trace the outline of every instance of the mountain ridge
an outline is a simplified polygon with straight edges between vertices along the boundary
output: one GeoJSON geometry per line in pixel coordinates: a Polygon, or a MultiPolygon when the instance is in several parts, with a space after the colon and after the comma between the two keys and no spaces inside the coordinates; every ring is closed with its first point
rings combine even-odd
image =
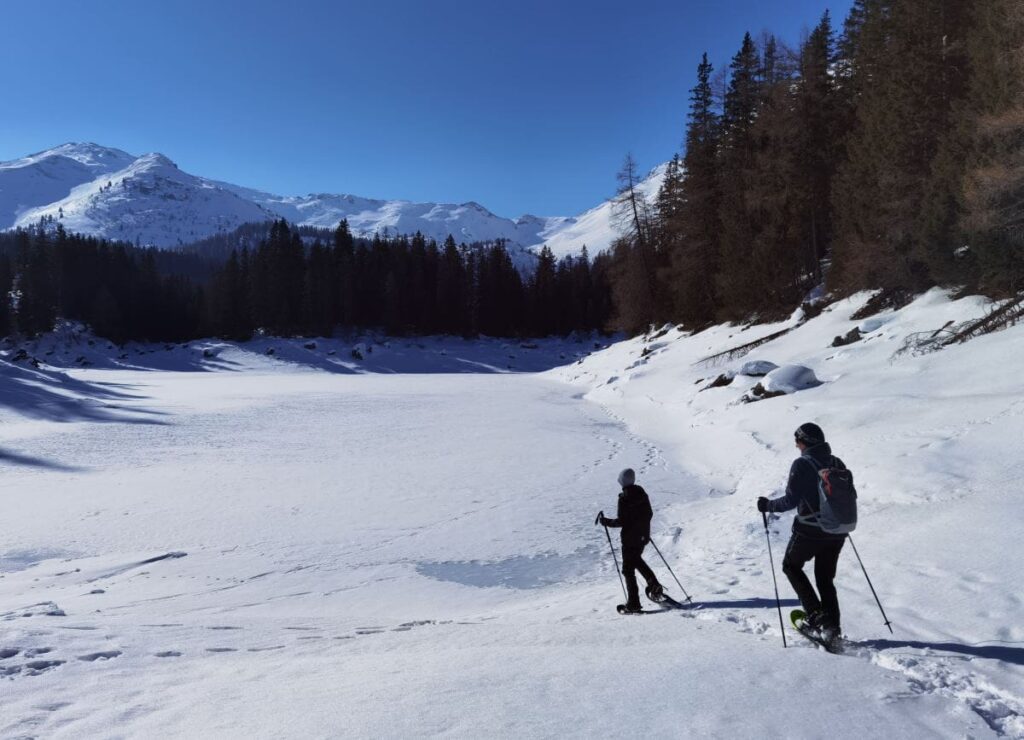
{"type": "MultiPolygon", "coordinates": [[[[71,231],[171,249],[231,230],[245,223],[284,218],[296,224],[332,228],[346,218],[354,235],[368,237],[375,233],[400,234],[421,233],[440,242],[450,234],[459,242],[503,240],[522,251],[535,252],[547,244],[558,257],[579,253],[584,245],[594,254],[609,247],[615,237],[609,200],[575,216],[538,216],[528,213],[515,218],[500,217],[478,202],[444,203],[368,198],[352,194],[312,193],[302,196],[286,196],[187,173],[162,153],[152,152],[138,156],[90,142],[71,142],[0,164],[0,231],[30,226],[50,217],[71,231]]],[[[640,186],[648,197],[653,198],[662,179],[663,166],[652,171],[640,186]]]]}

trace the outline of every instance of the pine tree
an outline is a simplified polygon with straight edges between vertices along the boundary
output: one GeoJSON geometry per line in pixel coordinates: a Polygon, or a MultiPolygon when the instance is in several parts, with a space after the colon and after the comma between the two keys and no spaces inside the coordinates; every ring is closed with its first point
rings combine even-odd
{"type": "Polygon", "coordinates": [[[685,208],[685,198],[683,190],[684,175],[678,154],[675,154],[666,166],[665,173],[655,201],[656,227],[656,237],[660,249],[673,250],[678,244],[679,237],[682,232],[681,222],[685,208]]]}
{"type": "Polygon", "coordinates": [[[309,333],[318,336],[330,336],[338,319],[339,290],[339,282],[337,273],[338,263],[331,251],[321,243],[318,238],[310,248],[305,271],[305,294],[307,298],[305,326],[309,333]]]}
{"type": "Polygon", "coordinates": [[[799,238],[801,242],[802,269],[812,274],[816,283],[823,279],[820,267],[827,254],[832,238],[832,215],[830,199],[832,184],[846,132],[836,82],[836,53],[830,15],[827,10],[800,50],[798,81],[794,91],[796,162],[797,169],[790,187],[797,190],[799,238]]]}
{"type": "Polygon", "coordinates": [[[13,281],[13,271],[10,259],[6,254],[0,253],[0,338],[6,337],[11,333],[13,328],[11,318],[11,306],[10,293],[13,281]]]}
{"type": "Polygon", "coordinates": [[[56,287],[52,278],[53,274],[49,241],[45,233],[41,230],[31,236],[24,232],[19,232],[16,238],[18,251],[18,261],[16,287],[18,293],[16,323],[17,330],[30,337],[49,331],[53,328],[56,317],[56,287]]]}
{"type": "Polygon", "coordinates": [[[545,336],[551,334],[555,329],[558,313],[557,303],[558,297],[557,288],[558,271],[554,255],[546,244],[539,253],[537,263],[529,283],[528,294],[530,305],[529,329],[536,336],[545,336]]]}
{"type": "Polygon", "coordinates": [[[997,295],[1014,294],[1024,289],[1024,73],[1024,7],[1015,0],[979,0],[973,4],[974,19],[967,46],[972,73],[964,128],[969,135],[970,147],[966,159],[963,230],[977,261],[980,286],[988,292],[997,295]]]}
{"type": "MultiPolygon", "coordinates": [[[[966,5],[960,0],[878,0],[857,5],[863,16],[856,30],[850,76],[855,93],[856,121],[849,143],[846,162],[841,166],[833,192],[836,226],[833,272],[829,282],[846,292],[870,286],[914,292],[935,282],[929,251],[935,249],[936,229],[927,220],[935,218],[936,209],[928,209],[928,196],[941,204],[956,177],[956,166],[935,169],[937,155],[964,89],[962,56],[966,5]]],[[[938,226],[938,232],[948,232],[948,224],[938,226]]],[[[938,248],[952,251],[946,242],[938,248]]]]}
{"type": "Polygon", "coordinates": [[[654,231],[654,212],[640,188],[640,179],[635,160],[628,154],[617,176],[618,190],[612,204],[613,221],[621,235],[613,249],[613,277],[615,302],[621,328],[626,331],[639,331],[665,317],[664,292],[660,283],[664,254],[658,251],[654,231]]]}
{"type": "Polygon", "coordinates": [[[449,234],[443,245],[443,250],[439,257],[436,277],[435,298],[437,330],[443,333],[462,334],[468,330],[465,318],[466,304],[466,283],[465,268],[460,253],[453,237],[449,234]]]}
{"type": "Polygon", "coordinates": [[[680,186],[682,206],[677,218],[678,232],[674,239],[671,254],[671,290],[675,316],[689,326],[701,326],[714,317],[716,306],[715,278],[719,262],[721,224],[720,217],[721,194],[718,153],[721,136],[721,122],[715,108],[711,79],[713,68],[704,53],[697,71],[698,82],[691,92],[689,118],[686,131],[682,181],[680,186]]]}
{"type": "Polygon", "coordinates": [[[753,145],[753,155],[745,177],[746,227],[750,236],[745,274],[747,292],[732,294],[737,316],[757,312],[775,316],[788,314],[799,301],[807,284],[801,225],[801,178],[806,175],[800,171],[798,144],[802,126],[796,111],[794,90],[798,85],[792,63],[780,53],[774,38],[766,39],[761,78],[761,98],[755,119],[750,129],[753,145]]]}
{"type": "Polygon", "coordinates": [[[756,153],[754,123],[762,98],[761,61],[751,36],[747,32],[739,50],[730,63],[728,85],[723,108],[719,174],[721,193],[719,216],[721,224],[720,257],[716,282],[719,315],[725,318],[741,318],[759,304],[759,278],[751,257],[751,245],[757,232],[746,199],[749,188],[749,179],[756,153]]]}

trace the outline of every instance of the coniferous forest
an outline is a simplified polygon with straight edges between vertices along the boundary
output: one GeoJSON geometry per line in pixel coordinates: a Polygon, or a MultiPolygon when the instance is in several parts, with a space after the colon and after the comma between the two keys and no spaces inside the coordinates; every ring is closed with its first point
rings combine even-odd
{"type": "Polygon", "coordinates": [[[0,313],[0,336],[13,332],[31,335],[49,330],[58,316],[84,322],[110,340],[179,340],[213,335],[242,340],[257,331],[289,335],[318,335],[374,328],[390,333],[529,336],[612,329],[633,333],[670,321],[695,330],[721,320],[773,319],[788,314],[818,288],[837,296],[878,288],[893,306],[936,284],[1002,297],[1024,291],[1024,6],[1017,0],[857,0],[838,29],[827,12],[793,49],[771,35],[745,36],[727,66],[717,70],[705,54],[696,69],[681,152],[670,160],[656,201],[649,202],[638,192],[642,177],[630,156],[622,166],[614,209],[621,235],[607,254],[556,259],[546,247],[528,276],[517,270],[503,244],[460,246],[450,237],[440,246],[420,235],[355,239],[344,221],[331,233],[276,223],[250,246],[232,247],[221,242],[182,252],[164,252],[70,234],[57,227],[0,235],[0,313]]]}
{"type": "Polygon", "coordinates": [[[325,336],[338,331],[383,330],[391,334],[437,334],[505,336],[541,336],[598,330],[608,325],[611,309],[605,257],[567,257],[559,261],[544,248],[528,278],[516,269],[503,244],[459,246],[451,236],[441,246],[418,235],[356,240],[344,220],[327,240],[305,237],[283,220],[274,223],[253,248],[230,249],[226,257],[205,255],[204,251],[179,252],[140,248],[44,228],[0,234],[0,293],[13,297],[0,305],[0,336],[15,332],[30,336],[50,330],[58,317],[86,323],[98,334],[114,341],[179,341],[214,335],[243,341],[258,331],[276,335],[325,336]]]}
{"type": "Polygon", "coordinates": [[[717,71],[704,55],[691,90],[683,153],[672,159],[656,202],[649,206],[636,196],[636,165],[628,158],[620,173],[618,209],[625,234],[614,246],[611,273],[617,327],[632,332],[669,320],[695,329],[717,320],[776,317],[790,312],[819,284],[838,296],[864,289],[880,289],[895,303],[935,285],[952,286],[1000,297],[1024,290],[1024,6],[1017,0],[857,0],[838,31],[827,13],[793,50],[771,35],[756,40],[747,33],[726,69],[717,71]]]}

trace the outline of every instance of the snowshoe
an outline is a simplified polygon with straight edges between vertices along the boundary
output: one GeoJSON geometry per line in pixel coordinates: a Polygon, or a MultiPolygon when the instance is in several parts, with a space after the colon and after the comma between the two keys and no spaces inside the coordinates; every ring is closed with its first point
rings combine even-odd
{"type": "Polygon", "coordinates": [[[790,615],[792,625],[802,636],[831,653],[842,653],[842,640],[839,630],[833,627],[821,628],[820,621],[822,616],[819,611],[809,615],[798,609],[792,611],[790,615]]]}
{"type": "Polygon", "coordinates": [[[616,608],[619,614],[642,614],[643,610],[640,605],[620,604],[616,608]]]}

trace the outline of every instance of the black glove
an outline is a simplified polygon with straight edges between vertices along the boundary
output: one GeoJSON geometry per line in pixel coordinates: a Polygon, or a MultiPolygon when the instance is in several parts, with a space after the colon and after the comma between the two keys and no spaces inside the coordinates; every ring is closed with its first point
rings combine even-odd
{"type": "Polygon", "coordinates": [[[599,517],[599,523],[604,526],[607,526],[607,519],[603,513],[601,513],[599,517]]]}
{"type": "Polygon", "coordinates": [[[765,513],[770,511],[770,500],[766,497],[762,497],[757,498],[757,508],[760,513],[765,513]]]}
{"type": "Polygon", "coordinates": [[[604,518],[605,520],[604,514],[602,509],[598,514],[595,520],[595,525],[600,524],[604,525],[604,518]]]}

